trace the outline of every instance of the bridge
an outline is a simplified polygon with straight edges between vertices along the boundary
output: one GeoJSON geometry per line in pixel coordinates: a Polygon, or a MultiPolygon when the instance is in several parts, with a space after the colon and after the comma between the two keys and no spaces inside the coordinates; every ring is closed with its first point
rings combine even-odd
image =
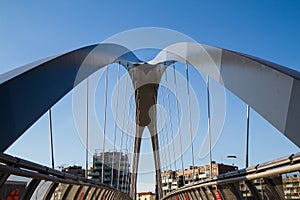
{"type": "MultiPolygon", "coordinates": [[[[299,133],[300,127],[300,73],[293,70],[252,56],[241,53],[192,42],[179,42],[166,47],[159,52],[153,60],[145,62],[139,59],[134,52],[121,45],[108,43],[103,43],[80,48],[67,53],[37,61],[0,75],[1,136],[0,149],[2,153],[0,157],[0,188],[4,186],[12,175],[31,179],[25,188],[23,199],[37,198],[38,189],[45,186],[45,192],[38,198],[45,199],[136,199],[136,190],[141,146],[144,130],[149,129],[154,160],[157,199],[287,199],[284,189],[289,183],[285,182],[300,170],[299,153],[250,167],[247,160],[246,168],[217,175],[213,173],[212,149],[211,126],[215,124],[211,115],[210,101],[215,97],[210,94],[209,82],[214,81],[230,91],[248,105],[248,109],[253,109],[296,145],[300,145],[299,133]],[[101,165],[99,181],[88,179],[87,164],[85,176],[81,177],[54,169],[54,162],[51,168],[3,153],[11,145],[43,115],[48,112],[51,128],[51,108],[69,92],[81,84],[86,83],[88,99],[89,78],[100,69],[105,73],[105,90],[103,94],[105,111],[103,115],[104,121],[102,144],[103,149],[98,160],[101,165]],[[189,86],[190,71],[192,67],[205,76],[208,107],[207,143],[209,147],[210,161],[206,178],[199,178],[195,164],[194,130],[197,126],[193,120],[198,117],[193,112],[192,99],[194,95],[189,86]],[[108,84],[108,67],[118,68],[117,79],[121,81],[120,70],[126,70],[125,89],[118,86],[116,90],[115,114],[121,123],[114,122],[114,130],[107,130],[108,84]],[[120,146],[128,149],[131,156],[127,157],[130,168],[122,169],[120,162],[114,166],[104,155],[108,152],[107,141],[108,133],[113,133],[112,158],[117,160],[117,153],[116,140],[124,141],[125,132],[130,132],[134,137],[132,141],[128,139],[120,146]],[[161,177],[173,164],[177,179],[180,171],[182,186],[165,193],[163,188],[170,185],[161,177]],[[188,137],[189,148],[191,148],[191,174],[192,180],[188,182],[183,156],[183,139],[188,137]],[[120,113],[118,107],[127,102],[120,100],[122,90],[126,90],[127,85],[133,89],[133,104],[125,105],[129,113],[120,113]],[[157,106],[158,102],[164,105],[166,112],[174,114],[164,118],[163,114],[157,106]],[[176,74],[177,66],[181,66],[185,74],[185,81],[180,81],[180,75],[176,74]],[[135,125],[125,128],[124,121],[126,117],[134,119],[135,125]],[[106,166],[116,170],[109,174],[111,182],[106,182],[106,166]],[[125,129],[118,135],[116,130],[118,125],[125,129]],[[127,181],[130,188],[121,189],[122,184],[127,181]],[[178,96],[184,90],[182,105],[178,96]],[[189,131],[180,130],[183,122],[189,131]],[[172,138],[179,143],[168,143],[172,138]],[[163,120],[169,125],[162,127],[163,120]],[[112,183],[116,178],[117,186],[112,183]],[[172,90],[174,97],[168,91],[172,90]],[[179,147],[177,152],[174,146],[179,147]]],[[[87,144],[89,135],[88,114],[89,106],[87,102],[86,132],[87,144]]]]}

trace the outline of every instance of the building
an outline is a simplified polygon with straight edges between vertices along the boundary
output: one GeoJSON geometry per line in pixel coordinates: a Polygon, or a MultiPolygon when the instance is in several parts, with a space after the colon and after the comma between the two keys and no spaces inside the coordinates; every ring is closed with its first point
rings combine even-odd
{"type": "Polygon", "coordinates": [[[128,155],[123,153],[124,152],[103,152],[99,154],[94,154],[93,159],[93,166],[89,173],[89,178],[93,179],[91,180],[102,182],[102,179],[104,184],[111,185],[116,188],[119,188],[121,192],[128,193],[129,195],[130,187],[131,175],[130,170],[130,166],[129,162],[128,155]],[[104,167],[103,169],[104,175],[103,179],[102,176],[102,167],[104,167]],[[104,166],[102,163],[104,159],[104,166]]]}
{"type": "Polygon", "coordinates": [[[86,170],[82,169],[82,166],[78,166],[74,165],[72,166],[70,166],[66,168],[63,168],[62,171],[68,173],[81,177],[85,177],[85,171],[86,170]]]}
{"type": "Polygon", "coordinates": [[[178,188],[183,185],[182,180],[179,179],[178,175],[178,171],[169,170],[161,173],[162,179],[162,189],[164,193],[165,194],[172,191],[178,188]]]}
{"type": "Polygon", "coordinates": [[[283,187],[284,195],[286,199],[299,199],[300,195],[300,177],[298,176],[291,176],[293,177],[288,177],[282,178],[283,187]]]}
{"type": "MultiPolygon", "coordinates": [[[[210,165],[206,165],[202,166],[190,166],[190,168],[189,169],[185,169],[184,172],[179,170],[175,171],[172,170],[161,172],[162,182],[162,187],[164,194],[165,194],[183,186],[184,185],[192,184],[196,181],[199,181],[208,178],[210,175],[210,165]]],[[[213,162],[212,165],[212,176],[218,176],[218,175],[226,173],[226,172],[238,170],[238,167],[229,165],[221,164],[213,162]]]]}
{"type": "Polygon", "coordinates": [[[154,193],[150,192],[139,192],[141,193],[137,193],[137,200],[154,200],[156,199],[156,195],[154,193]]]}
{"type": "Polygon", "coordinates": [[[27,182],[19,181],[13,181],[7,180],[1,188],[0,193],[0,199],[23,199],[24,195],[25,195],[27,182]]]}
{"type": "MultiPolygon", "coordinates": [[[[192,183],[195,181],[196,181],[208,178],[210,175],[210,165],[205,165],[203,166],[194,166],[196,167],[190,166],[190,168],[189,169],[185,169],[184,172],[184,177],[185,185],[188,184],[192,183]],[[194,171],[194,175],[193,177],[193,173],[194,171]]],[[[213,162],[212,165],[212,176],[218,176],[218,175],[226,173],[226,172],[238,170],[238,167],[230,165],[221,164],[213,162]]],[[[178,170],[177,175],[180,178],[178,179],[182,179],[183,173],[182,171],[179,171],[178,170]]]]}

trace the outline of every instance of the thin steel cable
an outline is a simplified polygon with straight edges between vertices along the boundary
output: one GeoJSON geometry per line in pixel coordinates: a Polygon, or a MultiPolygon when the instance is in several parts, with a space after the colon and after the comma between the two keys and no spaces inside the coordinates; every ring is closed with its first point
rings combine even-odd
{"type": "MultiPolygon", "coordinates": [[[[129,141],[129,145],[127,153],[127,158],[126,167],[127,165],[126,172],[128,174],[126,174],[124,182],[125,187],[124,192],[127,193],[128,186],[127,188],[128,183],[128,179],[130,167],[129,154],[130,156],[130,147],[131,143],[129,141]]],[[[131,108],[131,102],[129,102],[130,106],[129,107],[129,117],[131,117],[131,112],[130,114],[131,108]]],[[[132,126],[130,126],[129,131],[130,134],[132,131],[132,126]]]]}
{"type": "Polygon", "coordinates": [[[128,139],[128,135],[126,134],[125,133],[126,137],[126,141],[125,139],[126,143],[125,141],[124,155],[122,160],[125,162],[123,162],[124,164],[122,169],[122,173],[123,172],[121,176],[122,177],[121,181],[122,179],[121,183],[121,187],[123,190],[121,191],[124,191],[124,186],[125,182],[124,182],[126,170],[127,170],[126,165],[126,161],[125,163],[126,159],[125,161],[126,155],[126,147],[127,149],[126,145],[127,146],[126,144],[128,139]]]}
{"type": "MultiPolygon", "coordinates": [[[[139,154],[140,152],[136,152],[136,147],[138,147],[138,151],[139,151],[140,147],[138,139],[140,131],[140,110],[140,106],[139,90],[136,85],[136,81],[134,81],[134,86],[135,92],[134,90],[135,96],[135,102],[136,106],[135,115],[136,116],[135,121],[136,122],[135,131],[133,156],[133,161],[132,174],[133,176],[131,184],[131,189],[133,189],[129,192],[133,195],[135,195],[136,191],[137,182],[137,178],[138,162],[135,162],[139,160],[139,154]]],[[[136,71],[134,71],[133,75],[137,74],[136,73],[136,71]]],[[[133,76],[133,80],[135,80],[135,79],[133,76]]]]}
{"type": "Polygon", "coordinates": [[[114,124],[114,144],[113,151],[112,166],[111,171],[112,169],[111,180],[111,186],[113,186],[114,172],[115,155],[116,147],[116,134],[117,128],[118,112],[119,95],[120,73],[120,61],[118,64],[118,72],[117,85],[116,102],[115,116],[116,118],[114,124]]]}
{"type": "Polygon", "coordinates": [[[163,119],[162,121],[163,117],[163,113],[161,111],[161,120],[160,118],[162,128],[160,132],[161,141],[160,143],[163,148],[164,146],[164,151],[162,148],[161,155],[164,165],[163,163],[163,166],[164,171],[167,171],[168,166],[167,155],[165,145],[164,134],[165,128],[162,123],[163,119]]]}
{"type": "MultiPolygon", "coordinates": [[[[168,136],[168,128],[166,125],[165,132],[166,140],[166,144],[164,145],[167,145],[168,154],[168,158],[169,158],[167,162],[169,163],[170,171],[171,169],[171,156],[170,149],[168,141],[169,141],[168,136]]],[[[162,103],[165,108],[165,102],[164,95],[162,95],[162,103]]],[[[166,92],[166,89],[165,90],[166,92]]]]}
{"type": "Polygon", "coordinates": [[[211,132],[210,121],[211,117],[210,112],[210,99],[209,84],[209,77],[207,74],[207,84],[206,82],[207,88],[207,98],[208,114],[208,130],[209,144],[209,148],[210,164],[210,180],[212,177],[212,157],[211,142],[211,132]]]}
{"type": "MultiPolygon", "coordinates": [[[[130,155],[130,161],[129,159],[130,166],[129,173],[130,173],[128,177],[128,182],[129,184],[130,182],[131,175],[133,171],[132,165],[133,161],[134,145],[135,137],[131,137],[131,141],[130,145],[131,143],[130,150],[131,154],[130,155]]],[[[133,107],[137,104],[135,104],[134,99],[132,99],[132,116],[133,122],[136,122],[136,118],[135,111],[136,109],[133,107]]],[[[131,132],[134,133],[136,132],[136,123],[132,123],[132,128],[131,132]]],[[[128,188],[127,189],[129,193],[130,187],[130,186],[128,183],[128,188]]]]}
{"type": "Polygon", "coordinates": [[[186,82],[188,97],[188,103],[189,119],[190,136],[191,149],[192,157],[192,165],[193,169],[192,173],[193,177],[193,181],[194,181],[195,171],[194,159],[194,155],[193,140],[192,142],[193,138],[192,131],[193,131],[192,127],[191,114],[190,97],[189,80],[189,76],[188,65],[186,62],[186,82]]]}
{"type": "Polygon", "coordinates": [[[180,149],[181,157],[180,155],[182,168],[183,176],[183,185],[185,185],[185,176],[184,165],[183,158],[182,141],[182,137],[180,127],[181,120],[180,122],[180,118],[179,114],[180,116],[179,104],[177,96],[177,84],[176,75],[175,64],[173,60],[173,68],[174,82],[175,90],[174,88],[175,92],[176,102],[177,114],[178,130],[180,145],[180,149]]]}
{"type": "MultiPolygon", "coordinates": [[[[128,187],[126,187],[130,185],[128,185],[129,181],[130,166],[130,162],[129,158],[131,146],[132,143],[130,141],[129,144],[127,155],[127,160],[126,164],[127,168],[126,169],[126,174],[125,178],[122,179],[124,179],[124,183],[125,187],[124,192],[127,193],[128,187]]],[[[132,105],[131,100],[129,100],[129,114],[130,118],[131,116],[132,105]]],[[[130,126],[129,134],[130,133],[131,133],[133,129],[133,126],[130,126]]],[[[130,138],[129,136],[131,135],[127,135],[128,138],[130,138]]],[[[127,119],[130,120],[130,119],[131,118],[127,119]]],[[[131,122],[130,124],[132,124],[131,122]]]]}
{"type": "Polygon", "coordinates": [[[130,148],[132,153],[130,154],[129,163],[129,168],[128,173],[129,171],[128,181],[127,179],[128,186],[127,190],[129,193],[130,187],[130,183],[129,185],[132,173],[132,169],[133,171],[132,166],[133,154],[134,144],[133,146],[134,142],[134,137],[132,137],[131,140],[131,146],[130,148]]]}
{"type": "MultiPolygon", "coordinates": [[[[131,137],[131,141],[130,152],[131,152],[130,157],[130,161],[129,159],[130,166],[129,173],[130,173],[128,177],[128,182],[129,184],[130,182],[131,175],[133,171],[132,165],[133,161],[134,145],[135,138],[133,137],[131,137]]],[[[133,124],[132,128],[132,132],[135,132],[136,131],[135,124],[133,124]]],[[[134,110],[136,109],[132,109],[133,113],[132,111],[133,115],[132,113],[133,117],[133,121],[135,122],[135,117],[134,110]]],[[[130,187],[130,186],[128,183],[128,188],[127,189],[129,193],[130,187]]],[[[133,104],[134,106],[134,101],[133,104]]]]}
{"type": "MultiPolygon", "coordinates": [[[[139,119],[140,111],[140,106],[139,89],[138,91],[136,84],[136,80],[134,83],[134,88],[136,89],[135,100],[136,105],[135,116],[136,128],[135,133],[139,133],[140,131],[140,117],[139,119]]],[[[137,160],[135,160],[138,156],[137,154],[136,156],[135,147],[135,141],[138,136],[139,138],[139,135],[135,134],[134,140],[133,155],[133,165],[132,172],[135,173],[137,172],[137,168],[138,164],[134,162],[137,160]]],[[[136,182],[136,174],[134,174],[135,178],[131,184],[131,185],[135,186],[133,188],[135,192],[136,182]]],[[[137,152],[138,155],[140,153],[138,152],[137,152]]]]}
{"type": "MultiPolygon", "coordinates": [[[[122,126],[121,135],[120,146],[119,161],[118,159],[119,164],[118,169],[118,175],[117,188],[118,190],[120,186],[119,181],[120,183],[120,172],[121,162],[120,162],[122,157],[122,153],[123,141],[124,130],[123,130],[125,119],[125,110],[126,112],[125,108],[127,107],[124,107],[124,109],[122,121],[122,126]]],[[[126,100],[127,89],[128,81],[128,76],[126,76],[125,90],[124,99],[124,103],[126,100]]]]}
{"type": "Polygon", "coordinates": [[[105,152],[105,148],[106,132],[106,128],[107,112],[107,104],[108,88],[108,64],[106,67],[106,72],[105,89],[105,94],[104,111],[104,128],[103,141],[102,148],[103,146],[102,162],[102,174],[101,174],[102,176],[101,183],[103,183],[105,178],[104,175],[105,152]]]}
{"type": "MultiPolygon", "coordinates": [[[[167,171],[167,167],[166,154],[163,150],[162,147],[164,147],[164,140],[163,136],[164,128],[162,123],[163,122],[162,118],[163,120],[163,114],[161,111],[160,116],[160,120],[159,120],[161,123],[160,124],[162,128],[160,132],[160,135],[159,135],[161,138],[160,144],[161,148],[161,154],[163,155],[161,155],[163,163],[163,172],[164,170],[167,171]]],[[[162,96],[162,92],[160,92],[161,94],[162,96]]]]}
{"type": "MultiPolygon", "coordinates": [[[[172,143],[173,151],[173,155],[174,163],[175,171],[177,171],[176,158],[175,152],[175,148],[174,141],[175,141],[174,137],[174,133],[173,128],[171,107],[170,98],[169,92],[170,91],[166,90],[168,102],[169,118],[171,132],[171,136],[173,139],[172,143]]],[[[169,88],[168,80],[167,71],[165,73],[166,87],[169,88]]]]}
{"type": "MultiPolygon", "coordinates": [[[[162,143],[163,137],[161,141],[160,137],[161,139],[161,133],[162,133],[164,128],[162,122],[163,116],[162,118],[163,113],[161,111],[159,116],[158,114],[156,115],[160,117],[158,121],[157,119],[157,127],[158,125],[158,124],[162,127],[158,135],[159,149],[159,153],[161,158],[162,158],[161,168],[164,172],[164,167],[166,163],[164,157],[165,156],[162,150],[163,145],[162,143]],[[159,123],[160,121],[160,125],[159,123]]],[[[160,91],[160,94],[157,95],[157,99],[162,93],[160,88],[158,91],[158,94],[160,91]]],[[[161,73],[161,66],[159,69],[159,73],[161,73]]],[[[160,99],[156,100],[159,101],[159,100],[160,99]]]]}
{"type": "MultiPolygon", "coordinates": [[[[132,110],[132,118],[134,123],[132,123],[131,132],[133,132],[135,136],[135,134],[137,130],[136,128],[137,124],[136,125],[137,120],[136,115],[137,115],[136,111],[139,107],[139,98],[137,101],[135,94],[133,99],[132,97],[132,101],[130,102],[132,106],[132,109],[130,111],[132,110]],[[134,105],[136,106],[134,109],[134,105]]],[[[130,144],[131,144],[130,150],[131,149],[133,149],[129,152],[131,152],[129,160],[130,161],[129,164],[131,166],[129,170],[130,176],[128,176],[127,184],[130,183],[130,180],[133,173],[133,168],[132,163],[133,165],[134,151],[134,147],[135,137],[132,137],[131,140],[132,140],[130,144]]],[[[134,91],[136,87],[136,83],[135,81],[133,88],[134,91]]],[[[127,189],[129,194],[130,186],[129,184],[127,189]]],[[[138,94],[138,91],[137,92],[138,94]]]]}
{"type": "Polygon", "coordinates": [[[54,169],[54,155],[53,140],[53,134],[52,123],[52,119],[51,108],[49,108],[48,113],[49,117],[49,121],[50,137],[50,145],[51,155],[51,159],[52,169],[54,169]]]}
{"type": "Polygon", "coordinates": [[[88,97],[89,91],[89,81],[87,77],[86,82],[86,163],[85,178],[88,178],[88,149],[89,143],[88,139],[89,135],[88,132],[89,134],[89,123],[88,119],[89,115],[89,101],[88,103],[89,99],[88,97]]]}
{"type": "MultiPolygon", "coordinates": [[[[156,149],[155,146],[156,142],[153,143],[155,143],[154,146],[153,145],[155,151],[153,152],[154,154],[154,161],[156,161],[155,164],[155,168],[156,172],[155,181],[157,184],[158,186],[158,181],[159,181],[163,180],[161,178],[161,172],[159,175],[157,172],[158,168],[160,172],[160,168],[161,169],[159,157],[159,146],[156,149]]],[[[157,137],[157,116],[156,107],[155,110],[155,123],[153,129],[155,135],[156,133],[156,137],[157,137]]],[[[155,89],[155,96],[153,98],[155,107],[157,104],[157,97],[158,93],[158,89],[159,88],[155,89]]],[[[151,134],[152,141],[154,138],[154,142],[155,141],[154,137],[153,139],[151,134]]],[[[157,145],[159,145],[158,143],[160,142],[157,141],[157,145]]],[[[155,138],[157,139],[159,138],[157,138],[155,138]]]]}
{"type": "MultiPolygon", "coordinates": [[[[165,171],[167,171],[169,166],[169,163],[167,157],[167,152],[168,154],[167,149],[168,151],[167,147],[167,143],[165,138],[166,138],[165,134],[166,130],[165,131],[166,127],[167,126],[164,126],[161,131],[162,144],[164,147],[163,155],[164,155],[165,171]]],[[[163,96],[162,87],[161,89],[161,104],[164,109],[163,99],[162,101],[163,96]]],[[[162,112],[161,115],[161,120],[162,120],[164,116],[162,112]]]]}
{"type": "MultiPolygon", "coordinates": [[[[125,174],[127,171],[126,172],[127,168],[127,164],[126,166],[127,162],[125,162],[124,171],[123,170],[122,181],[122,185],[124,188],[124,184],[127,183],[123,180],[125,180],[125,174]]],[[[128,149],[128,138],[129,138],[128,134],[126,134],[126,137],[125,150],[126,153],[126,149],[128,151],[127,147],[128,149]]],[[[123,155],[126,156],[126,154],[123,155]]],[[[126,158],[125,156],[124,158],[126,158]]],[[[129,108],[130,110],[130,107],[129,108]]],[[[125,186],[126,188],[126,185],[125,186]]]]}

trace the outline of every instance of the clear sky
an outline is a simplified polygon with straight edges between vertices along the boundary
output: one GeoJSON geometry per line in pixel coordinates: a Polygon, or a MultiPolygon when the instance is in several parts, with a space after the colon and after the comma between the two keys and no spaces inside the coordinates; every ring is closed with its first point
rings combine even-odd
{"type": "MultiPolygon", "coordinates": [[[[259,1],[214,1],[153,1],[66,1],[5,1],[0,2],[0,74],[33,61],[88,45],[98,43],[115,34],[132,28],[149,27],[160,27],[172,29],[183,33],[202,43],[237,51],[256,56],[300,71],[300,1],[296,0],[282,1],[267,0],[259,1]]],[[[73,164],[84,165],[84,148],[79,139],[73,123],[71,94],[70,94],[53,108],[54,144],[55,142],[56,165],[67,164],[73,164]]],[[[244,159],[245,129],[245,104],[228,92],[226,121],[221,137],[214,149],[214,160],[230,164],[234,163],[243,167],[243,161],[226,159],[226,155],[233,154],[244,159]]],[[[299,151],[297,147],[282,136],[279,132],[253,111],[251,117],[250,158],[250,163],[257,163],[267,161],[299,151]]],[[[7,152],[14,155],[47,165],[50,165],[48,120],[46,114],[18,140],[7,152]]],[[[153,190],[153,173],[141,175],[139,179],[140,190],[153,190]]],[[[197,159],[197,164],[207,164],[207,158],[197,159]]],[[[142,147],[146,149],[151,145],[147,139],[142,147]]],[[[192,79],[198,77],[191,72],[192,79]]]]}

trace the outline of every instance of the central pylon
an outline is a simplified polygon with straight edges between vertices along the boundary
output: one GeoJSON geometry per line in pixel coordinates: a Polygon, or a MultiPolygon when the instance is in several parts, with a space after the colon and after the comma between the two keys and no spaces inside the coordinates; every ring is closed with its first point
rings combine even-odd
{"type": "Polygon", "coordinates": [[[145,63],[136,65],[129,69],[127,69],[133,83],[135,93],[136,111],[136,130],[134,146],[133,167],[131,182],[130,196],[134,199],[136,198],[137,175],[138,169],[139,157],[140,153],[141,141],[142,137],[145,127],[147,127],[150,133],[154,158],[155,168],[155,186],[157,194],[159,199],[162,197],[161,173],[160,168],[159,145],[157,131],[157,114],[156,107],[159,85],[162,76],[166,69],[167,65],[163,64],[152,65],[145,63]]]}

